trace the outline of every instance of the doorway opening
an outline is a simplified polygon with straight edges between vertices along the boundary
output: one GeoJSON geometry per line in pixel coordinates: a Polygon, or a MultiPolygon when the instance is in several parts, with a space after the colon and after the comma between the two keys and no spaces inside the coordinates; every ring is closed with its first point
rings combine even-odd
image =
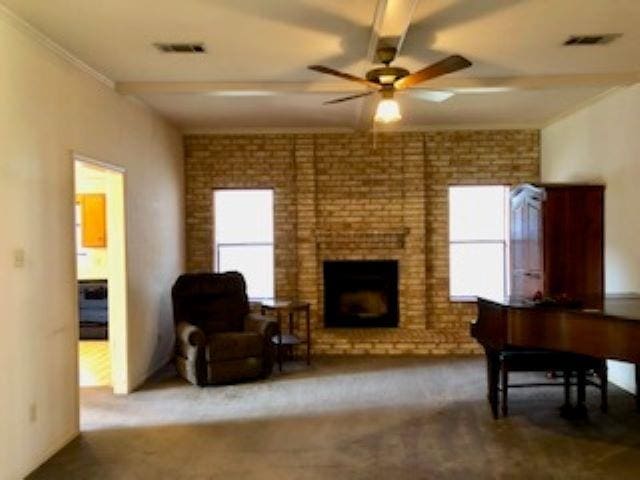
{"type": "Polygon", "coordinates": [[[78,334],[79,387],[112,387],[114,393],[129,393],[127,359],[127,320],[124,173],[122,169],[98,162],[79,155],[74,155],[76,266],[78,290],[78,334]]]}

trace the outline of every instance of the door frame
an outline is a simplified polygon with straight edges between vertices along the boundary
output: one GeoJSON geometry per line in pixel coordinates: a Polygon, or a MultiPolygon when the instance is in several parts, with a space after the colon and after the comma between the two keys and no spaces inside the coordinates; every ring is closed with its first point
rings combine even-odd
{"type": "MultiPolygon", "coordinates": [[[[111,360],[111,384],[114,394],[127,394],[131,392],[128,339],[129,335],[128,317],[127,274],[127,225],[126,171],[124,167],[90,157],[76,151],[71,152],[73,179],[73,201],[75,218],[76,178],[76,166],[80,163],[106,171],[110,175],[117,175],[119,179],[116,186],[116,195],[121,198],[117,202],[120,212],[117,229],[108,229],[107,248],[111,245],[115,245],[117,256],[108,255],[107,260],[109,267],[120,280],[117,287],[113,286],[115,282],[111,281],[109,287],[108,306],[109,326],[109,348],[111,360]],[[115,312],[120,309],[119,315],[115,312]]],[[[77,246],[74,241],[74,268],[76,281],[78,277],[77,253],[77,246]]],[[[109,225],[109,217],[107,213],[107,225],[109,225]]],[[[107,206],[111,203],[107,197],[107,206]]],[[[76,322],[78,329],[80,323],[76,322]]]]}

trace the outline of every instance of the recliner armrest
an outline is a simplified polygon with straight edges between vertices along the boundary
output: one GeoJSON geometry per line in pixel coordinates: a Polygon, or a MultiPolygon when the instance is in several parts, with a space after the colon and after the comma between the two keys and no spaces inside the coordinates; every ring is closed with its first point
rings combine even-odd
{"type": "Polygon", "coordinates": [[[179,322],[176,326],[176,337],[179,342],[194,347],[204,347],[206,343],[206,338],[203,331],[198,327],[187,322],[179,322]]]}
{"type": "Polygon", "coordinates": [[[272,339],[279,331],[278,321],[270,317],[263,316],[256,314],[248,314],[244,320],[244,328],[245,332],[255,332],[261,336],[264,347],[264,355],[262,369],[262,375],[265,379],[271,373],[276,356],[276,349],[272,339]]]}
{"type": "Polygon", "coordinates": [[[198,327],[185,321],[181,321],[176,324],[175,362],[179,373],[190,382],[201,386],[207,383],[207,373],[205,355],[206,341],[206,337],[203,331],[198,327]]]}
{"type": "Polygon", "coordinates": [[[271,337],[269,336],[276,334],[278,330],[278,326],[277,321],[272,318],[256,314],[250,314],[245,317],[244,324],[244,330],[248,332],[256,332],[263,336],[271,337]]]}

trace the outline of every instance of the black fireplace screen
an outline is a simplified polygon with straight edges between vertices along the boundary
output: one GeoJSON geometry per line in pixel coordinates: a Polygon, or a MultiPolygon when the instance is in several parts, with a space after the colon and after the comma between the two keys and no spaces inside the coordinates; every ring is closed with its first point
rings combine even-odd
{"type": "Polygon", "coordinates": [[[390,260],[380,261],[324,261],[325,326],[330,328],[337,327],[357,328],[362,327],[398,327],[398,262],[390,260]]]}

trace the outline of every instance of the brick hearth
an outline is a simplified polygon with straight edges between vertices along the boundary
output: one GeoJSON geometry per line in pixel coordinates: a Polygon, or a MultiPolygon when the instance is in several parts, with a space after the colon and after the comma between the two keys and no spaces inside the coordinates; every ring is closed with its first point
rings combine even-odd
{"type": "Polygon", "coordinates": [[[186,135],[185,139],[186,161],[187,254],[189,271],[212,270],[212,190],[216,188],[273,188],[275,192],[275,252],[277,297],[298,297],[312,303],[313,349],[315,353],[340,354],[438,354],[478,352],[478,346],[469,336],[468,323],[475,313],[475,305],[450,302],[448,296],[448,253],[447,186],[459,184],[513,184],[539,180],[539,132],[535,130],[506,130],[502,131],[454,131],[378,134],[375,139],[365,134],[186,135]],[[388,329],[324,329],[323,324],[323,290],[322,261],[346,259],[399,260],[400,328],[388,329]]]}

